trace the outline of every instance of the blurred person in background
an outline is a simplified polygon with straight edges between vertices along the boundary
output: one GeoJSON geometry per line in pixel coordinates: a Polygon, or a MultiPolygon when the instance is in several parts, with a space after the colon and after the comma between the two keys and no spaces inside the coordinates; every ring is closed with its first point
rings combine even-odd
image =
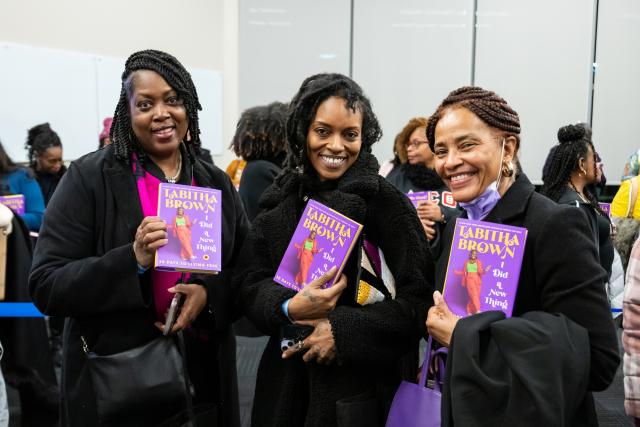
{"type": "Polygon", "coordinates": [[[35,232],[39,231],[42,221],[45,205],[41,189],[31,170],[27,168],[21,167],[12,160],[0,141],[0,195],[11,195],[20,194],[24,196],[24,202],[25,212],[20,215],[25,222],[30,230],[35,232]]]}
{"type": "Polygon", "coordinates": [[[602,178],[602,170],[598,165],[590,127],[585,122],[561,127],[558,131],[558,144],[548,160],[547,173],[543,173],[544,184],[540,192],[555,202],[579,207],[586,213],[591,228],[593,239],[599,249],[599,255],[600,263],[607,273],[608,279],[611,275],[614,251],[610,235],[612,229],[609,217],[600,207],[593,186],[600,183],[602,178]]]}
{"type": "Polygon", "coordinates": [[[102,148],[107,145],[111,144],[111,140],[109,135],[113,119],[112,117],[106,117],[103,121],[103,129],[99,135],[99,148],[102,148]]]}
{"type": "Polygon", "coordinates": [[[287,105],[279,102],[275,102],[265,106],[252,107],[243,112],[238,122],[235,134],[230,147],[236,155],[246,161],[240,180],[239,192],[249,219],[251,222],[259,212],[259,200],[264,191],[272,184],[274,179],[281,172],[287,153],[286,146],[285,125],[287,105]]]}
{"type": "Polygon", "coordinates": [[[420,201],[417,207],[417,212],[423,227],[432,247],[437,246],[440,241],[439,237],[445,224],[460,213],[451,193],[434,169],[434,155],[430,148],[426,135],[426,129],[428,118],[417,117],[410,120],[396,137],[394,145],[398,153],[407,152],[407,161],[395,168],[385,179],[405,194],[426,191],[433,192],[434,196],[428,201],[420,201]]]}
{"type": "Polygon", "coordinates": [[[44,198],[45,208],[66,170],[63,160],[63,150],[60,138],[56,132],[51,129],[49,123],[44,123],[35,126],[29,129],[25,147],[28,151],[28,158],[29,166],[32,170],[41,189],[44,198]]]}

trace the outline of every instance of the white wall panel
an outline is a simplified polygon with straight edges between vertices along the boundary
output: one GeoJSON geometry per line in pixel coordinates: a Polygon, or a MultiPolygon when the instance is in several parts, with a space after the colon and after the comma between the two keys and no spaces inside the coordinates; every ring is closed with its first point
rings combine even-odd
{"type": "Polygon", "coordinates": [[[313,74],[324,72],[337,72],[349,75],[349,67],[351,4],[349,0],[240,0],[239,76],[239,103],[242,110],[253,106],[267,104],[274,101],[289,102],[305,78],[313,74]]]}
{"type": "Polygon", "coordinates": [[[383,140],[374,146],[374,152],[381,162],[392,157],[394,139],[411,117],[430,115],[445,96],[453,89],[471,82],[473,0],[437,0],[433,1],[405,0],[396,1],[378,0],[354,0],[354,32],[353,77],[363,88],[370,98],[384,132],[383,140]]]}
{"type": "Polygon", "coordinates": [[[478,4],[477,17],[475,84],[493,90],[503,97],[520,115],[522,131],[521,160],[524,170],[532,181],[540,181],[543,164],[550,147],[557,142],[557,131],[560,126],[578,121],[589,122],[589,102],[590,98],[594,20],[594,0],[542,0],[534,1],[492,0],[479,0],[478,4]]]}
{"type": "Polygon", "coordinates": [[[625,162],[629,155],[640,148],[637,127],[640,116],[640,55],[638,50],[640,43],[640,3],[636,0],[606,0],[599,2],[596,60],[597,66],[594,87],[593,121],[594,143],[601,155],[605,164],[605,173],[609,183],[619,183],[625,162]]]}

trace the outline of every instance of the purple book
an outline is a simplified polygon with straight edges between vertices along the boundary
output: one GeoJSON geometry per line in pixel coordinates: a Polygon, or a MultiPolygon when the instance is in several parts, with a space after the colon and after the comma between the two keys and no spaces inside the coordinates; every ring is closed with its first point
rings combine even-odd
{"type": "Polygon", "coordinates": [[[158,205],[158,216],[167,222],[168,243],[156,251],[155,270],[166,271],[193,272],[209,274],[214,274],[221,271],[221,190],[176,184],[161,183],[159,188],[158,205]]]}
{"type": "Polygon", "coordinates": [[[527,229],[519,227],[458,218],[456,222],[443,292],[444,298],[453,314],[464,316],[486,311],[501,310],[510,318],[512,312],[517,290],[527,234],[527,229]]]}
{"type": "Polygon", "coordinates": [[[598,203],[600,207],[608,216],[609,217],[611,217],[611,204],[609,203],[604,203],[600,202],[598,203]]]}
{"type": "Polygon", "coordinates": [[[20,194],[15,194],[17,195],[12,195],[0,196],[0,203],[8,207],[17,214],[21,215],[25,213],[25,200],[24,195],[20,194]]]}
{"type": "Polygon", "coordinates": [[[437,191],[422,191],[420,192],[410,192],[406,194],[412,203],[414,207],[418,206],[419,202],[424,201],[431,201],[441,205],[453,208],[456,208],[457,205],[455,201],[451,192],[447,191],[443,191],[442,195],[437,191]],[[442,200],[439,199],[442,197],[442,200]]]}
{"type": "Polygon", "coordinates": [[[288,288],[298,291],[302,289],[305,285],[324,274],[334,266],[337,266],[337,273],[332,281],[326,284],[326,288],[332,286],[339,277],[350,254],[362,230],[362,225],[337,212],[313,200],[309,200],[289,244],[274,278],[274,281],[288,288]]]}

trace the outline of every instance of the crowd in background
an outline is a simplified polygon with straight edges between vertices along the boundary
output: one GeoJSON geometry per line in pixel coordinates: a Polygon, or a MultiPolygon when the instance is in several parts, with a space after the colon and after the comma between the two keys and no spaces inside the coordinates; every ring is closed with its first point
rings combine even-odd
{"type": "Polygon", "coordinates": [[[595,410],[591,393],[608,387],[620,362],[613,318],[623,330],[626,413],[640,421],[640,254],[639,149],[620,172],[622,182],[608,209],[602,204],[606,181],[603,164],[589,126],[583,123],[563,125],[543,167],[543,184],[537,192],[526,176],[527,158],[520,156],[520,117],[499,94],[474,86],[453,90],[429,116],[410,118],[394,139],[392,159],[379,164],[370,147],[383,136],[371,103],[356,82],[337,73],[309,76],[288,104],[276,102],[247,109],[241,115],[230,147],[238,157],[223,174],[199,139],[197,91],[186,69],[170,54],[146,50],[130,56],[123,75],[121,96],[113,118],[104,118],[98,150],[65,166],[62,140],[47,122],[26,131],[26,167],[14,162],[0,144],[0,195],[23,194],[26,209],[7,220],[13,230],[9,237],[6,301],[33,301],[48,317],[1,319],[0,427],[9,419],[3,382],[19,391],[24,425],[90,425],[107,420],[105,425],[179,425],[191,417],[228,426],[239,425],[235,364],[235,335],[270,336],[260,365],[252,418],[254,425],[384,425],[400,381],[415,381],[419,367],[418,342],[429,335],[449,351],[442,407],[442,425],[469,425],[479,418],[487,425],[521,417],[531,403],[519,394],[541,379],[558,377],[554,391],[533,391],[538,403],[528,421],[554,424],[561,413],[568,425],[594,425],[595,410]],[[451,313],[441,294],[455,221],[459,217],[527,227],[529,234],[514,314],[516,321],[489,312],[461,319],[451,313]],[[185,293],[186,301],[175,328],[184,342],[185,368],[192,385],[187,405],[148,401],[139,413],[104,412],[100,392],[91,379],[86,350],[112,355],[141,346],[159,337],[155,322],[162,322],[173,292],[185,293]],[[315,279],[297,293],[272,281],[307,199],[317,200],[364,225],[362,251],[380,262],[373,269],[388,292],[376,304],[356,305],[350,293],[360,277],[360,257],[351,257],[334,287],[324,288],[331,274],[315,279]],[[178,273],[161,273],[150,268],[157,248],[167,243],[167,225],[158,219],[154,199],[161,181],[223,189],[222,273],[213,277],[191,274],[183,284],[178,273]],[[289,325],[305,326],[308,334],[292,348],[281,349],[282,330],[289,325]],[[518,350],[515,337],[521,334],[540,351],[504,368],[518,350]],[[435,196],[412,207],[406,193],[431,191],[435,196]],[[485,382],[467,383],[463,378],[490,373],[485,382]],[[487,399],[465,399],[482,388],[487,399]],[[509,375],[521,375],[521,384],[508,383],[509,375]],[[473,355],[481,354],[482,366],[472,364],[473,355]],[[520,396],[505,406],[507,395],[520,396]]]}

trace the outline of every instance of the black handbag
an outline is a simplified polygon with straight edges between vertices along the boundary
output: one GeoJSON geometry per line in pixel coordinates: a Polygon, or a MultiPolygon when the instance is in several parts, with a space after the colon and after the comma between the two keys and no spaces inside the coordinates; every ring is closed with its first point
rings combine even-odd
{"type": "Polygon", "coordinates": [[[86,354],[91,381],[96,398],[98,416],[101,424],[109,424],[132,419],[153,417],[157,419],[166,418],[186,409],[192,414],[191,394],[187,392],[188,379],[185,375],[185,364],[173,338],[161,336],[140,347],[110,355],[99,355],[89,350],[83,337],[83,348],[86,354]]]}

